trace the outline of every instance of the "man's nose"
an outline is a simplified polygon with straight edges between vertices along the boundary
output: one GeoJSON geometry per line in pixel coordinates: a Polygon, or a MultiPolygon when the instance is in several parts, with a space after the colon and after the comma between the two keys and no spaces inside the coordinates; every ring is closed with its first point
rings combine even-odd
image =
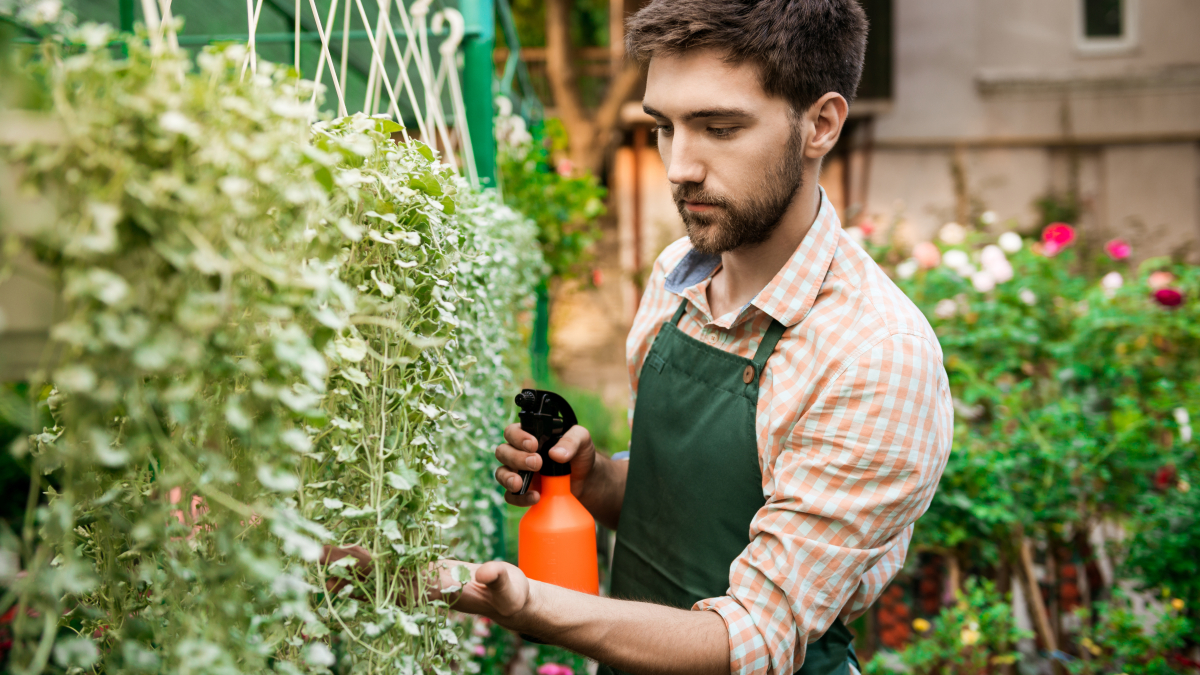
{"type": "Polygon", "coordinates": [[[695,139],[688,138],[688,134],[676,132],[675,137],[671,139],[670,153],[667,162],[667,177],[670,182],[678,185],[686,183],[703,183],[706,175],[706,169],[699,152],[695,139]]]}

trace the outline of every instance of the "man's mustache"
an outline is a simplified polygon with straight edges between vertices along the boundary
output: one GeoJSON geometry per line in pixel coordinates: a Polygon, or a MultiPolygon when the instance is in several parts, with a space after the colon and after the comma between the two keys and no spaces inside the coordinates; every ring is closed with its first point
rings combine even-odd
{"type": "Polygon", "coordinates": [[[722,207],[728,206],[729,200],[724,196],[704,189],[701,183],[685,183],[674,187],[673,196],[675,201],[680,208],[684,202],[707,204],[722,207]]]}

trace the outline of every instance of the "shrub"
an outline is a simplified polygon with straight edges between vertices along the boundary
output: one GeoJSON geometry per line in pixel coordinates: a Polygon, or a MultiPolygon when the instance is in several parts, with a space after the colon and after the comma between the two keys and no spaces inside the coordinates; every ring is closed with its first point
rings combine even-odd
{"type": "Polygon", "coordinates": [[[974,579],[969,579],[954,605],[944,608],[932,622],[920,618],[913,622],[917,637],[895,658],[904,668],[896,668],[886,655],[878,655],[864,666],[864,675],[884,675],[895,672],[909,672],[918,675],[963,675],[995,672],[996,666],[1015,663],[1019,656],[1016,650],[1016,642],[1027,635],[1015,627],[1010,605],[998,596],[990,582],[979,583],[974,579]]]}

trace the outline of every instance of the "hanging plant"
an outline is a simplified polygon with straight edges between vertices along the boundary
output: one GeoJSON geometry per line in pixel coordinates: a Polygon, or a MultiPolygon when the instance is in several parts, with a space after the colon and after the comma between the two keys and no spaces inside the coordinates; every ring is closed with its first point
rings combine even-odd
{"type": "Polygon", "coordinates": [[[449,672],[460,644],[444,603],[426,600],[427,567],[457,542],[474,557],[485,547],[473,527],[458,524],[460,498],[474,524],[496,499],[473,486],[505,422],[522,340],[515,315],[542,267],[532,224],[486,195],[474,194],[421,143],[393,141],[398,124],[359,115],[309,126],[311,86],[265,63],[243,79],[241,47],[207,50],[191,65],[182,52],[125,39],[128,59],[113,60],[108,29],[87,25],[70,37],[86,47],[71,55],[48,43],[32,80],[44,82],[61,137],[0,150],[32,217],[4,221],[5,255],[33,253],[61,282],[64,318],[52,331],[54,364],[38,375],[55,424],[16,449],[33,457],[36,498],[45,491],[45,503],[30,511],[20,539],[4,539],[25,572],[0,605],[0,614],[15,607],[13,664],[18,671],[191,672],[449,672]],[[372,555],[371,566],[324,559],[324,546],[360,546],[372,555]],[[465,483],[446,491],[449,470],[465,483]]]}

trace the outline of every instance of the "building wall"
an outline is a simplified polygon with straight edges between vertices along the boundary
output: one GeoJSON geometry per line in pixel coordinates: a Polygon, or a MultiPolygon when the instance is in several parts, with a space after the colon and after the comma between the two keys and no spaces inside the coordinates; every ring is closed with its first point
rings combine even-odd
{"type": "Polygon", "coordinates": [[[1134,38],[1127,48],[1096,54],[1079,39],[1078,0],[895,0],[896,90],[890,109],[874,117],[869,166],[863,175],[865,203],[847,204],[851,213],[864,212],[883,222],[899,221],[917,239],[929,238],[942,223],[985,209],[997,211],[1004,227],[1033,228],[1038,222],[1034,201],[1046,195],[1076,189],[1084,209],[1080,224],[1098,236],[1139,236],[1141,255],[1166,254],[1200,238],[1200,41],[1194,35],[1200,23],[1200,3],[1189,0],[1133,0],[1134,38]]]}

